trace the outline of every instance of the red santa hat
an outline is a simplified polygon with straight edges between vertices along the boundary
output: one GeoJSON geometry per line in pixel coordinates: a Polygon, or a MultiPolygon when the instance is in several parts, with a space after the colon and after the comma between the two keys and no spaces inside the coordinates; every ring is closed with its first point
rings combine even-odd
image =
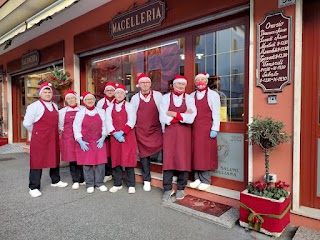
{"type": "Polygon", "coordinates": [[[209,74],[204,72],[200,72],[202,73],[198,73],[195,77],[195,81],[197,78],[205,78],[207,81],[208,83],[209,74]]]}
{"type": "Polygon", "coordinates": [[[120,91],[124,92],[125,94],[129,91],[127,91],[125,86],[122,84],[116,83],[115,85],[116,89],[115,87],[115,92],[120,91]]]}
{"type": "Polygon", "coordinates": [[[106,93],[107,89],[111,89],[115,90],[115,84],[117,83],[111,82],[107,82],[104,89],[104,93],[106,93]]]}
{"type": "Polygon", "coordinates": [[[48,82],[45,82],[41,84],[40,87],[39,91],[39,95],[41,95],[41,94],[44,89],[48,89],[52,90],[52,84],[48,82]]]}
{"type": "Polygon", "coordinates": [[[80,98],[81,100],[85,101],[86,98],[90,96],[94,97],[95,99],[95,97],[92,93],[88,92],[84,92],[84,94],[83,92],[80,98]]]}
{"type": "Polygon", "coordinates": [[[71,90],[67,90],[65,94],[65,100],[68,96],[72,96],[76,97],[77,93],[75,91],[71,90]]]}
{"type": "Polygon", "coordinates": [[[140,87],[139,86],[140,81],[149,81],[151,84],[151,80],[146,74],[142,73],[141,73],[136,80],[136,87],[140,87]]]}
{"type": "Polygon", "coordinates": [[[187,79],[183,76],[178,74],[176,74],[174,80],[173,79],[173,84],[180,82],[187,83],[187,79]]]}

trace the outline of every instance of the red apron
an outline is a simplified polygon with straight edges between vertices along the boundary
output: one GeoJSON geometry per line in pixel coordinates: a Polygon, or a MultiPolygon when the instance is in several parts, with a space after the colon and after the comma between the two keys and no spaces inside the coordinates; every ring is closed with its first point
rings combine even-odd
{"type": "MultiPolygon", "coordinates": [[[[106,147],[107,153],[107,157],[110,157],[111,150],[110,137],[108,136],[105,140],[106,147]]],[[[106,110],[108,108],[108,104],[106,100],[107,99],[104,99],[104,103],[102,107],[103,110],[106,110]]]]}
{"type": "Polygon", "coordinates": [[[74,138],[73,128],[73,124],[75,116],[77,112],[78,111],[67,111],[65,115],[64,122],[64,128],[61,134],[60,143],[61,160],[67,162],[77,161],[76,160],[76,153],[75,155],[76,144],[77,144],[74,138]]]}
{"type": "MultiPolygon", "coordinates": [[[[130,130],[128,134],[124,136],[125,140],[124,144],[119,142],[112,136],[110,142],[112,146],[111,151],[112,165],[112,169],[118,166],[127,167],[136,167],[137,159],[137,145],[136,138],[134,130],[130,130]]],[[[116,112],[116,103],[114,104],[111,116],[112,116],[113,124],[115,131],[119,131],[124,128],[128,118],[127,113],[125,107],[126,102],[124,102],[120,111],[121,112],[116,112]]]]}
{"type": "Polygon", "coordinates": [[[217,138],[210,139],[210,133],[212,125],[212,112],[209,106],[207,98],[208,90],[206,90],[205,96],[200,100],[198,100],[195,92],[195,103],[197,110],[197,115],[194,122],[192,126],[193,151],[192,156],[192,169],[195,170],[205,171],[217,169],[218,165],[217,138]]]}
{"type": "Polygon", "coordinates": [[[59,146],[58,118],[58,112],[52,103],[53,111],[49,111],[43,102],[39,100],[44,107],[45,111],[41,118],[35,123],[33,127],[31,140],[30,147],[30,169],[55,168],[59,166],[60,159],[59,146]]]}
{"type": "MultiPolygon", "coordinates": [[[[165,131],[163,135],[163,170],[168,170],[191,171],[191,124],[187,124],[179,122],[165,127],[165,131]]],[[[182,103],[180,107],[176,107],[173,102],[172,92],[170,95],[170,103],[168,111],[172,111],[177,112],[184,113],[187,109],[185,98],[185,94],[184,94],[182,103]]]]}
{"type": "Polygon", "coordinates": [[[143,101],[141,98],[137,112],[136,133],[137,142],[140,156],[142,158],[150,156],[158,152],[162,149],[162,134],[161,125],[159,119],[159,113],[153,97],[153,92],[151,92],[150,101],[148,102],[143,101]]]}
{"type": "Polygon", "coordinates": [[[101,130],[102,128],[102,121],[99,114],[97,112],[94,116],[90,116],[85,114],[82,124],[82,140],[89,143],[88,147],[89,149],[88,151],[84,151],[81,149],[79,144],[76,144],[76,153],[77,163],[80,165],[92,165],[105,164],[107,159],[106,154],[106,147],[105,143],[101,149],[97,148],[97,142],[102,136],[101,130]]]}

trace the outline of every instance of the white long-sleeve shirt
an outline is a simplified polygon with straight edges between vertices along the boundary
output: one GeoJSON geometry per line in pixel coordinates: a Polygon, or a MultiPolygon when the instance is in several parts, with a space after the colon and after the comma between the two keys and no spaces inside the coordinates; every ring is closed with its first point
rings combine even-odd
{"type": "MultiPolygon", "coordinates": [[[[212,120],[213,118],[211,130],[218,131],[220,130],[220,97],[218,93],[208,88],[208,92],[207,97],[208,104],[212,112],[212,120]]],[[[197,99],[200,100],[205,96],[206,91],[195,91],[190,94],[190,95],[193,99],[195,94],[196,94],[197,99]]]]}
{"type": "Polygon", "coordinates": [[[112,111],[114,107],[117,112],[120,112],[122,108],[122,106],[125,102],[125,108],[128,117],[126,125],[127,125],[132,129],[133,129],[136,123],[136,113],[133,108],[131,104],[128,102],[122,101],[122,102],[118,104],[119,103],[113,102],[106,110],[106,122],[108,134],[109,134],[115,130],[114,125],[113,127],[112,111]]]}
{"type": "Polygon", "coordinates": [[[69,112],[77,112],[81,110],[81,109],[86,107],[79,105],[76,106],[78,107],[72,108],[67,106],[59,110],[59,130],[62,131],[63,131],[64,127],[64,122],[66,113],[69,112]]]}
{"type": "MultiPolygon", "coordinates": [[[[146,103],[150,102],[151,98],[151,94],[149,94],[146,98],[141,92],[141,91],[138,93],[137,93],[132,97],[130,102],[135,112],[136,113],[138,109],[140,101],[140,99],[146,102],[146,103]]],[[[156,105],[158,109],[159,112],[160,110],[160,105],[162,97],[162,94],[160,92],[152,90],[153,97],[156,105]]]]}
{"type": "MultiPolygon", "coordinates": [[[[27,107],[26,113],[24,117],[23,125],[31,134],[34,125],[43,115],[45,111],[45,109],[42,103],[39,100],[34,102],[27,107]]],[[[49,111],[53,111],[53,105],[57,111],[58,110],[58,106],[55,103],[51,102],[47,102],[43,101],[44,105],[46,106],[49,111]]]]}
{"type": "Polygon", "coordinates": [[[109,100],[104,97],[98,101],[96,105],[96,107],[102,109],[103,106],[106,101],[108,106],[112,103],[109,101],[109,100]]]}
{"type": "MultiPolygon", "coordinates": [[[[197,114],[197,110],[195,104],[195,100],[188,94],[182,94],[179,96],[172,94],[173,96],[173,103],[176,107],[180,107],[182,105],[183,97],[184,95],[185,97],[187,109],[191,109],[193,112],[192,114],[180,113],[180,114],[183,119],[183,120],[179,122],[183,123],[192,124],[197,114]]],[[[166,93],[168,94],[163,95],[162,100],[160,106],[160,113],[159,111],[160,117],[160,121],[163,126],[166,125],[170,125],[173,118],[173,117],[166,115],[166,113],[169,109],[170,103],[170,97],[171,93],[166,93]]]]}
{"type": "Polygon", "coordinates": [[[96,108],[96,106],[93,110],[89,110],[85,107],[84,106],[81,110],[76,113],[75,119],[73,123],[73,129],[75,140],[77,140],[83,137],[82,134],[82,123],[85,116],[86,115],[93,116],[98,113],[102,121],[102,126],[101,131],[102,135],[108,136],[105,121],[105,111],[102,109],[96,108]]]}

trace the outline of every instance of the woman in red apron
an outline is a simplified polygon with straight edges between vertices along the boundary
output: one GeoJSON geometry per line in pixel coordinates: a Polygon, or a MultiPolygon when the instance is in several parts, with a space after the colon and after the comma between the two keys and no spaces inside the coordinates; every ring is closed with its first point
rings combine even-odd
{"type": "Polygon", "coordinates": [[[69,163],[71,176],[73,182],[72,189],[79,189],[80,185],[84,185],[84,181],[83,170],[82,165],[78,165],[76,161],[76,156],[75,149],[77,144],[74,138],[73,128],[73,124],[76,113],[84,106],[77,105],[76,100],[76,93],[72,90],[67,90],[65,97],[66,107],[59,110],[59,129],[61,132],[60,140],[60,144],[61,160],[69,163]]]}
{"type": "Polygon", "coordinates": [[[136,116],[134,112],[132,107],[129,102],[125,101],[126,89],[124,85],[120,84],[116,84],[115,95],[115,99],[112,105],[107,108],[106,115],[106,121],[108,133],[113,136],[110,138],[112,148],[111,149],[111,153],[113,173],[113,177],[114,185],[109,191],[113,193],[118,191],[118,190],[122,189],[122,168],[124,168],[127,176],[128,193],[130,194],[135,193],[135,176],[134,167],[136,167],[137,159],[137,145],[135,133],[133,130],[136,122],[136,116]]]}
{"type": "Polygon", "coordinates": [[[173,84],[173,88],[172,92],[164,95],[160,105],[160,122],[165,126],[163,136],[163,185],[164,191],[162,199],[164,201],[169,201],[174,192],[172,189],[172,180],[174,171],[178,171],[177,188],[176,199],[183,199],[185,195],[184,190],[188,180],[188,174],[191,170],[191,125],[193,122],[197,113],[195,105],[194,99],[184,92],[188,81],[182,76],[176,74],[173,84]]]}
{"type": "Polygon", "coordinates": [[[77,112],[73,125],[74,137],[78,143],[76,146],[76,157],[78,165],[83,165],[84,177],[87,188],[87,193],[93,193],[95,187],[102,191],[107,191],[107,187],[103,184],[103,180],[105,173],[105,165],[107,157],[105,139],[107,135],[105,123],[105,112],[101,109],[95,108],[95,97],[89,92],[84,92],[81,97],[86,107],[77,112]]]}
{"type": "MultiPolygon", "coordinates": [[[[105,94],[104,98],[100,99],[97,103],[96,107],[101,109],[106,110],[107,108],[114,100],[115,83],[113,82],[107,82],[105,86],[104,93],[105,94]]],[[[111,150],[110,139],[108,136],[105,141],[106,142],[107,154],[107,162],[105,165],[105,176],[103,182],[105,183],[108,181],[112,180],[112,173],[111,158],[110,154],[111,150]]]]}
{"type": "Polygon", "coordinates": [[[198,113],[192,126],[192,137],[193,141],[192,148],[193,149],[192,156],[192,170],[194,170],[194,182],[190,183],[190,188],[197,188],[200,190],[205,190],[210,187],[211,181],[211,176],[210,171],[218,168],[218,158],[217,139],[216,137],[220,127],[220,97],[218,93],[212,90],[207,87],[208,79],[209,75],[205,73],[199,73],[195,78],[195,84],[198,90],[190,95],[194,97],[198,113]]]}
{"type": "Polygon", "coordinates": [[[150,166],[151,156],[161,151],[162,149],[162,134],[161,125],[159,119],[159,112],[158,108],[160,104],[162,98],[162,94],[157,91],[151,90],[151,79],[145,74],[140,74],[137,79],[138,85],[136,85],[140,87],[140,92],[139,92],[133,96],[130,102],[136,112],[137,118],[135,130],[139,152],[142,177],[144,181],[143,191],[151,191],[151,181],[150,166]]]}
{"type": "Polygon", "coordinates": [[[37,197],[41,196],[40,187],[42,171],[43,168],[50,168],[49,172],[52,182],[51,186],[56,187],[66,187],[68,184],[64,182],[60,181],[59,166],[60,159],[59,148],[58,116],[58,106],[52,102],[53,93],[50,83],[45,82],[40,86],[39,93],[40,99],[28,106],[26,112],[23,123],[24,127],[32,134],[30,145],[30,162],[29,185],[29,194],[33,197],[37,197]]]}

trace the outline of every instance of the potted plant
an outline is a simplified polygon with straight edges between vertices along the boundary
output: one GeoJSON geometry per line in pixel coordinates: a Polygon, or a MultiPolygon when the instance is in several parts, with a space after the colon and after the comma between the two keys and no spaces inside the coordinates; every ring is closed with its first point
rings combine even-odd
{"type": "Polygon", "coordinates": [[[70,75],[67,71],[65,72],[61,69],[53,65],[53,68],[48,68],[49,73],[46,77],[46,78],[40,81],[39,84],[40,85],[44,82],[50,82],[54,88],[58,89],[62,89],[68,87],[71,83],[70,75]]]}
{"type": "Polygon", "coordinates": [[[292,136],[288,134],[283,130],[284,126],[283,122],[275,120],[269,117],[261,118],[261,116],[254,116],[252,122],[248,126],[248,132],[247,130],[249,144],[254,144],[258,145],[265,155],[265,178],[264,182],[258,181],[249,183],[246,190],[240,193],[240,225],[244,227],[256,230],[272,236],[279,237],[290,221],[290,212],[291,202],[289,198],[290,194],[287,189],[289,185],[282,181],[274,183],[269,174],[269,158],[270,152],[281,144],[288,142],[292,136]]]}
{"type": "Polygon", "coordinates": [[[4,123],[3,118],[0,114],[0,146],[2,146],[8,144],[8,139],[3,132],[3,121],[4,123]]]}

